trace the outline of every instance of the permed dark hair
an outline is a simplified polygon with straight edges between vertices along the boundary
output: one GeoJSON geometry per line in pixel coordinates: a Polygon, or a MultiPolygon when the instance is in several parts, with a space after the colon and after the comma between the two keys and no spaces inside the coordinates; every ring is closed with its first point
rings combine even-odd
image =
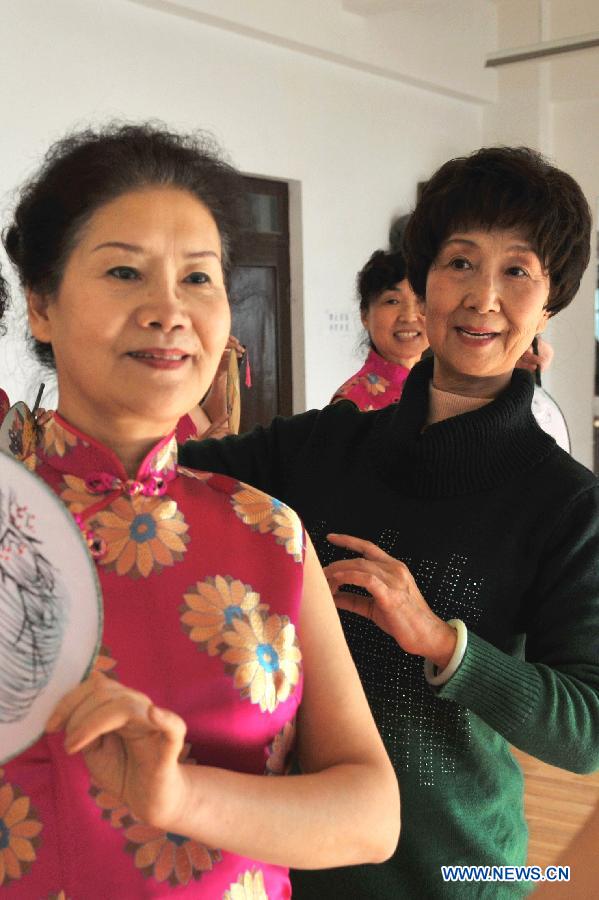
{"type": "Polygon", "coordinates": [[[425,298],[427,275],[444,241],[455,231],[481,229],[501,229],[515,231],[527,240],[549,274],[550,288],[547,308],[549,315],[554,315],[570,303],[577,291],[590,258],[591,212],[581,189],[572,177],[551,164],[540,154],[528,148],[493,147],[481,149],[469,156],[453,159],[444,164],[427,183],[406,228],[404,246],[410,281],[416,294],[425,298]]]}
{"type": "Polygon", "coordinates": [[[5,325],[1,323],[7,309],[9,297],[7,283],[0,272],[0,335],[4,334],[6,330],[5,325]]]}
{"type": "Polygon", "coordinates": [[[386,290],[391,289],[405,278],[407,273],[406,261],[402,253],[398,251],[390,252],[382,250],[377,250],[371,256],[362,269],[357,274],[357,287],[360,303],[360,313],[366,313],[373,299],[386,290]]]}
{"type": "MultiPolygon", "coordinates": [[[[83,227],[101,206],[128,192],[150,186],[174,187],[190,192],[209,209],[217,225],[221,240],[225,277],[230,270],[232,246],[241,222],[241,179],[236,170],[225,160],[216,142],[207,133],[181,134],[170,131],[160,124],[150,122],[138,124],[111,123],[98,129],[86,129],[69,135],[51,146],[40,169],[22,188],[12,223],[3,234],[4,247],[18,272],[23,287],[50,295],[59,287],[66,263],[83,227]]],[[[52,346],[33,340],[33,350],[41,363],[53,365],[52,346]]]]}

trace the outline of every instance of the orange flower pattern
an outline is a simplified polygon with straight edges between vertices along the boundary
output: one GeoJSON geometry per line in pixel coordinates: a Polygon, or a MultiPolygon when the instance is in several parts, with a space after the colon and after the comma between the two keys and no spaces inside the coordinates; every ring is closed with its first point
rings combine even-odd
{"type": "Polygon", "coordinates": [[[229,888],[223,895],[222,900],[268,900],[268,896],[265,889],[263,874],[261,870],[248,870],[240,875],[235,883],[231,884],[229,888]]]}
{"type": "Polygon", "coordinates": [[[198,881],[204,872],[210,871],[221,858],[220,851],[212,850],[200,843],[183,836],[158,829],[135,821],[125,829],[124,834],[127,839],[126,850],[133,855],[135,866],[147,877],[152,877],[160,883],[167,881],[171,886],[186,885],[193,879],[198,881]]]}
{"type": "Polygon", "coordinates": [[[186,534],[188,527],[174,500],[138,495],[117,497],[108,508],[97,513],[91,524],[97,538],[106,543],[106,553],[98,562],[119,575],[127,574],[133,577],[147,577],[154,572],[160,572],[164,567],[173,565],[183,558],[189,538],[186,534]]]}
{"type": "Polygon", "coordinates": [[[163,476],[177,470],[177,454],[178,452],[176,439],[174,435],[166,444],[158,449],[148,460],[147,466],[151,471],[159,473],[163,476]]]}
{"type": "Polygon", "coordinates": [[[388,380],[372,371],[360,379],[363,383],[368,393],[373,395],[385,393],[390,384],[388,380]]]}
{"type": "Polygon", "coordinates": [[[210,480],[213,476],[213,473],[199,470],[194,470],[177,464],[177,470],[178,474],[184,475],[185,477],[189,477],[199,481],[206,482],[210,480]]]}
{"type": "Polygon", "coordinates": [[[300,519],[293,510],[280,501],[252,487],[240,484],[240,489],[231,496],[233,507],[236,514],[243,522],[261,533],[272,533],[279,544],[283,545],[296,562],[301,563],[303,558],[303,531],[300,519]]]}
{"type": "Polygon", "coordinates": [[[89,507],[98,502],[98,496],[91,493],[87,488],[84,480],[73,475],[65,474],[63,480],[65,487],[60,494],[61,499],[65,503],[72,514],[77,514],[83,512],[89,507]]]}
{"type": "Polygon", "coordinates": [[[0,887],[8,885],[12,881],[17,881],[25,875],[36,858],[36,850],[40,842],[39,835],[43,827],[30,803],[29,797],[23,794],[19,788],[3,780],[4,771],[0,768],[0,887]]]}
{"type": "Polygon", "coordinates": [[[296,732],[296,717],[286,723],[283,727],[275,736],[269,747],[269,756],[266,763],[266,775],[283,775],[287,774],[291,766],[291,758],[295,746],[296,732]]]}
{"type": "MultiPolygon", "coordinates": [[[[56,455],[62,458],[72,449],[78,444],[79,438],[73,433],[63,428],[56,420],[53,415],[43,426],[43,449],[45,454],[51,457],[56,455]]],[[[87,446],[86,442],[82,442],[83,446],[87,446]]]]}
{"type": "Polygon", "coordinates": [[[231,667],[235,685],[244,699],[249,697],[252,704],[258,704],[262,712],[273,712],[280,702],[287,700],[299,679],[301,656],[296,637],[295,628],[286,616],[273,615],[266,617],[257,610],[252,610],[246,618],[233,618],[232,629],[224,632],[223,637],[228,648],[222,653],[222,660],[231,667]]]}
{"type": "MultiPolygon", "coordinates": [[[[152,877],[160,883],[167,881],[171,886],[186,885],[192,880],[198,880],[204,872],[212,870],[214,864],[221,860],[221,853],[187,837],[144,824],[136,818],[122,801],[103,790],[93,782],[88,791],[102,812],[102,817],[115,829],[123,829],[123,834],[126,839],[125,851],[133,855],[135,865],[145,877],[152,877]]],[[[188,765],[196,765],[195,760],[188,757],[190,745],[186,742],[179,760],[188,765]]]]}
{"type": "Polygon", "coordinates": [[[250,586],[230,577],[218,575],[214,578],[209,576],[204,582],[199,582],[184,595],[186,605],[182,607],[181,620],[191,640],[198,644],[200,650],[205,650],[211,655],[216,655],[223,643],[223,632],[231,626],[234,619],[242,617],[260,606],[260,596],[250,586]]]}

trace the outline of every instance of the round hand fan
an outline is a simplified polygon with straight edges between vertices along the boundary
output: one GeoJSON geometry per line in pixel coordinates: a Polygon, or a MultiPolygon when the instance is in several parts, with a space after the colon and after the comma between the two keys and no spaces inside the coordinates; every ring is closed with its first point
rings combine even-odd
{"type": "Polygon", "coordinates": [[[68,510],[43,481],[11,456],[0,451],[0,764],[19,754],[39,738],[51,713],[59,700],[89,673],[100,645],[103,611],[100,588],[93,561],[77,525],[68,510]]]}

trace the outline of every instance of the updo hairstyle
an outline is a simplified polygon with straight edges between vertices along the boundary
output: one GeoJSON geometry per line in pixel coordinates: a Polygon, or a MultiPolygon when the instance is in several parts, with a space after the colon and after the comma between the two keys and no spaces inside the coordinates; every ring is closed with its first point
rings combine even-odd
{"type": "MultiPolygon", "coordinates": [[[[19,275],[23,288],[43,294],[53,294],[60,285],[66,263],[77,242],[82,229],[100,207],[128,192],[152,186],[180,188],[195,196],[212,213],[221,238],[223,269],[226,277],[230,271],[232,245],[241,221],[240,207],[242,188],[239,173],[223,158],[221,149],[207,133],[178,134],[156,123],[129,124],[112,123],[97,129],[88,129],[71,134],[51,146],[39,171],[22,187],[12,222],[3,234],[4,246],[19,275]]],[[[40,362],[53,366],[53,357],[51,345],[32,340],[34,352],[40,362]]]]}

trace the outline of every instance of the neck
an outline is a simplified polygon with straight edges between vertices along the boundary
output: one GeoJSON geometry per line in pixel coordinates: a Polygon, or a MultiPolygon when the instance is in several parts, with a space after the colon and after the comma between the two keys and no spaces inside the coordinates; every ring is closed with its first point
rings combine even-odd
{"type": "Polygon", "coordinates": [[[411,370],[416,363],[420,361],[422,355],[420,355],[414,357],[398,359],[391,359],[385,356],[372,344],[371,349],[386,362],[387,362],[393,365],[400,365],[411,370]]]}
{"type": "Polygon", "coordinates": [[[473,376],[446,369],[435,356],[434,363],[432,384],[438,390],[466,397],[491,400],[496,398],[507,386],[511,382],[512,371],[492,376],[473,376]]]}
{"type": "Polygon", "coordinates": [[[72,413],[59,402],[57,412],[69,423],[80,431],[112,450],[119,459],[128,475],[134,479],[143,460],[157,443],[166,435],[176,427],[176,423],[167,422],[161,423],[142,421],[135,417],[126,417],[116,420],[112,418],[103,420],[100,414],[90,419],[83,414],[72,413]]]}
{"type": "Polygon", "coordinates": [[[429,404],[426,424],[429,426],[453,417],[477,410],[493,401],[488,398],[471,397],[440,390],[430,383],[429,404]]]}

